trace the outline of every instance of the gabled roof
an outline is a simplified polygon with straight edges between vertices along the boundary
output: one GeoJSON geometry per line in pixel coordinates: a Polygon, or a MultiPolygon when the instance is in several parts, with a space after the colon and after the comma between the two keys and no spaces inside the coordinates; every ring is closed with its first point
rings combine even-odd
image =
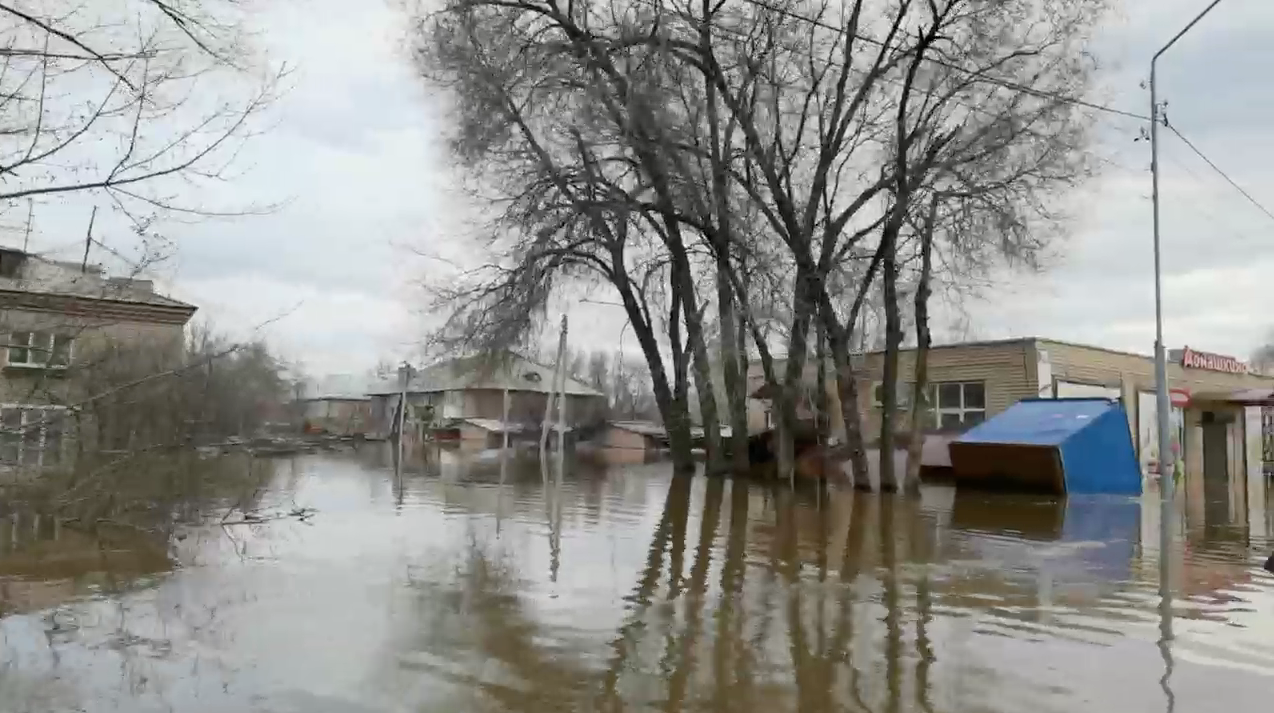
{"type": "MultiPolygon", "coordinates": [[[[552,390],[554,369],[513,353],[509,353],[503,357],[466,357],[445,361],[422,369],[413,376],[407,390],[411,393],[431,393],[461,390],[505,390],[526,392],[547,393],[552,390]]],[[[567,376],[564,390],[568,395],[602,397],[602,393],[575,379],[567,376]]],[[[396,380],[390,380],[373,387],[368,394],[392,394],[400,392],[400,388],[396,380]]]]}

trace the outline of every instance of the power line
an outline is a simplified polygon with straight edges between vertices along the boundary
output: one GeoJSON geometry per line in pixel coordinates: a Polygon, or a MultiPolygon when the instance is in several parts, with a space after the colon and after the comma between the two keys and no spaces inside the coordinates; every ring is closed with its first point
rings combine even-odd
{"type": "MultiPolygon", "coordinates": [[[[974,72],[955,65],[930,58],[924,59],[974,77],[975,81],[981,81],[1005,88],[1016,89],[1040,98],[1052,98],[1063,102],[1149,122],[1149,117],[1104,106],[1054,93],[1046,92],[1015,83],[981,76],[974,72]]],[[[845,31],[841,28],[770,5],[762,0],[742,0],[743,2],[767,9],[783,15],[837,32],[845,31]]],[[[952,97],[952,102],[973,112],[994,118],[996,114],[986,109],[975,106],[967,101],[952,97]]],[[[731,27],[714,26],[712,31],[723,32],[745,40],[749,37],[747,32],[731,27]]],[[[1085,154],[1118,168],[1129,171],[1134,170],[1089,150],[1083,150],[1085,154]]],[[[678,13],[659,4],[660,0],[639,0],[652,10],[678,13]]],[[[855,34],[853,36],[883,48],[886,44],[876,39],[855,34]]],[[[846,65],[845,71],[862,75],[870,75],[868,71],[846,65]]],[[[902,81],[881,76],[880,81],[900,85],[902,81]]],[[[826,69],[831,67],[831,61],[820,59],[826,69]]],[[[786,46],[776,42],[779,46],[795,51],[793,47],[786,46]]]]}
{"type": "MultiPolygon", "coordinates": [[[[1195,212],[1212,221],[1238,239],[1241,244],[1254,244],[1257,240],[1227,222],[1226,218],[1204,207],[1197,202],[1191,202],[1186,206],[1195,212]]],[[[1208,183],[1188,165],[1171,154],[1166,152],[1162,154],[1171,162],[1201,184],[1208,183]]]]}
{"type": "Polygon", "coordinates": [[[1241,194],[1253,205],[1268,217],[1274,220],[1274,214],[1257,200],[1246,190],[1236,182],[1199,149],[1174,126],[1165,120],[1163,125],[1171,131],[1180,139],[1198,156],[1204,161],[1219,175],[1241,194]]]}
{"type": "MultiPolygon", "coordinates": [[[[1032,87],[1007,80],[984,76],[980,73],[949,62],[933,58],[923,58],[923,60],[973,77],[975,81],[987,83],[1031,94],[1040,98],[1052,99],[1073,105],[1148,122],[1150,117],[1133,112],[1117,109],[1063,94],[1039,90],[1032,87]]],[[[843,29],[814,18],[810,18],[770,4],[764,0],[742,0],[742,2],[768,10],[789,18],[801,21],[836,32],[847,32],[843,29]]],[[[883,48],[887,43],[870,37],[854,33],[850,36],[883,48]]]]}

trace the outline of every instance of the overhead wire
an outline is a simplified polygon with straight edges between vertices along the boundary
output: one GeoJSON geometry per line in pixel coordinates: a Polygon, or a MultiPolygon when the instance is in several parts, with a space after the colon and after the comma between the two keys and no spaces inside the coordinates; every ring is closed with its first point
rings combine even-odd
{"type": "MultiPolygon", "coordinates": [[[[921,60],[970,76],[976,81],[990,84],[1027,93],[1042,98],[1046,98],[1107,113],[1150,122],[1150,117],[1134,112],[1118,109],[1064,94],[1041,90],[1009,80],[986,76],[979,72],[937,58],[927,57],[921,60]]],[[[764,0],[739,0],[745,3],[768,10],[789,18],[801,21],[836,32],[846,32],[846,29],[775,6],[764,0]]],[[[884,48],[887,43],[871,37],[855,33],[846,33],[860,40],[884,48]]]]}
{"type": "MultiPolygon", "coordinates": [[[[1218,227],[1245,244],[1253,244],[1259,242],[1251,236],[1235,227],[1223,217],[1204,207],[1197,202],[1185,202],[1188,209],[1215,223],[1218,227]]],[[[1169,161],[1182,170],[1201,185],[1207,183],[1198,173],[1183,161],[1169,153],[1165,152],[1163,154],[1169,161]]]]}
{"type": "MultiPolygon", "coordinates": [[[[941,60],[927,58],[925,60],[970,76],[976,81],[980,81],[1004,88],[1018,90],[1039,98],[1052,99],[1068,104],[1087,108],[1141,121],[1150,122],[1149,117],[1131,112],[1120,110],[1057,93],[1041,91],[1018,83],[983,76],[978,73],[941,60]]],[[[794,19],[837,32],[846,32],[842,28],[774,6],[762,0],[740,0],[745,3],[760,7],[794,19]]],[[[1133,172],[1135,170],[1089,149],[1083,149],[1082,153],[1101,162],[1125,171],[1133,172]]],[[[958,98],[951,97],[951,102],[970,111],[994,118],[995,113],[958,98]]],[[[713,30],[746,39],[749,35],[742,30],[730,27],[714,26],[713,30]]],[[[637,0],[655,11],[667,11],[679,14],[675,9],[665,7],[656,0],[637,0]]],[[[866,36],[852,34],[857,38],[880,47],[886,47],[884,42],[866,36]]],[[[870,72],[846,65],[845,71],[865,75],[870,72]]],[[[880,76],[881,81],[901,85],[901,80],[880,76]]],[[[831,65],[831,61],[819,59],[827,67],[831,65]]],[[[1127,131],[1122,127],[1116,131],[1127,131]]]]}
{"type": "Polygon", "coordinates": [[[1206,163],[1216,173],[1235,189],[1250,203],[1272,220],[1274,220],[1274,213],[1269,210],[1233,179],[1177,129],[1174,125],[1165,120],[1162,124],[1179,138],[1187,147],[1206,163]]]}

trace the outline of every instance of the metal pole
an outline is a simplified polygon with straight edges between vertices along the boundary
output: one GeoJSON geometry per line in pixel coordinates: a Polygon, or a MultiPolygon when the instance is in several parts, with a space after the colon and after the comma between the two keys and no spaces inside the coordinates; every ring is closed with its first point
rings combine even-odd
{"type": "Polygon", "coordinates": [[[404,451],[404,440],[405,416],[407,404],[407,397],[411,375],[411,366],[404,362],[399,368],[400,390],[400,397],[397,424],[397,441],[396,445],[398,462],[402,463],[404,451]]]}
{"type": "MultiPolygon", "coordinates": [[[[1157,60],[1221,1],[1213,1],[1152,57],[1150,75],[1151,128],[1150,133],[1151,152],[1155,311],[1156,332],[1155,347],[1156,398],[1161,506],[1160,528],[1161,592],[1164,608],[1170,607],[1170,571],[1173,524],[1176,456],[1171,449],[1169,388],[1167,382],[1165,349],[1163,338],[1159,184],[1158,131],[1160,119],[1156,80],[1157,60]]],[[[1166,640],[1171,638],[1170,622],[1164,622],[1162,635],[1166,640]]]]}

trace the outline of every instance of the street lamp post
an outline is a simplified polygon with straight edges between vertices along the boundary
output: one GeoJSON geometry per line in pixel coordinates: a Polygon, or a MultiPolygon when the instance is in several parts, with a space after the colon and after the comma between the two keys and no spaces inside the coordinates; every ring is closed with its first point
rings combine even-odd
{"type": "Polygon", "coordinates": [[[1218,4],[1220,0],[1213,1],[1152,56],[1150,75],[1151,126],[1150,130],[1152,186],[1155,311],[1156,334],[1155,351],[1156,398],[1161,508],[1160,536],[1161,590],[1165,597],[1169,596],[1170,555],[1172,540],[1172,520],[1176,455],[1171,448],[1169,387],[1167,381],[1165,348],[1163,340],[1159,183],[1158,134],[1160,119],[1156,80],[1156,67],[1158,59],[1218,4]]]}

